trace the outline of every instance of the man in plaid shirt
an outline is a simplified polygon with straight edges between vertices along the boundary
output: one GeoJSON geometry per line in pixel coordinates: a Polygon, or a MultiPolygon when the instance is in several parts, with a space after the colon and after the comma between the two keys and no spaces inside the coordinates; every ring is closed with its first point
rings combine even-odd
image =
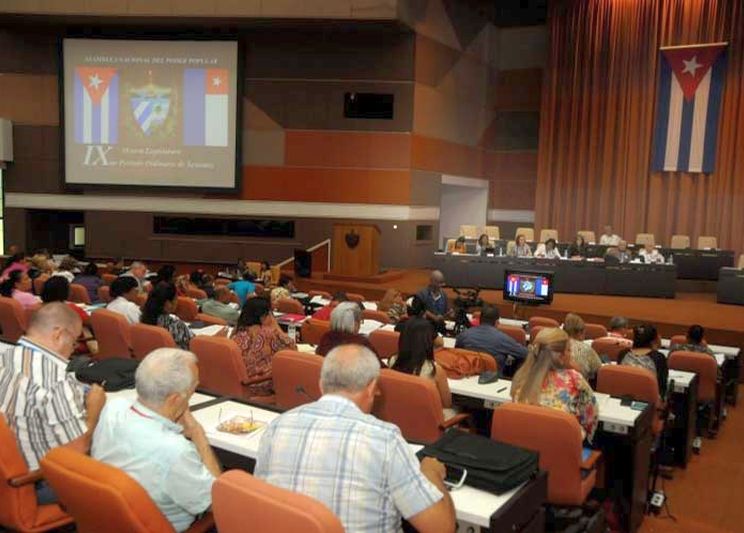
{"type": "Polygon", "coordinates": [[[254,474],[274,485],[313,497],[328,506],[340,519],[347,533],[385,533],[401,531],[401,517],[406,519],[421,533],[452,533],[455,527],[454,506],[443,482],[445,475],[444,465],[428,457],[420,464],[395,425],[381,421],[369,414],[372,408],[380,370],[378,358],[367,348],[356,345],[342,345],[329,352],[324,361],[321,373],[321,386],[324,396],[316,402],[298,407],[282,415],[271,423],[262,437],[254,474]]]}

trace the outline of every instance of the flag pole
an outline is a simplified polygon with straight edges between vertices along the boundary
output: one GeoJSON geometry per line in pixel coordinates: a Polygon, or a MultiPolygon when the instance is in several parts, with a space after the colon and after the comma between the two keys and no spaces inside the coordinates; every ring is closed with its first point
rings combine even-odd
{"type": "Polygon", "coordinates": [[[658,48],[661,50],[684,49],[689,48],[695,48],[717,46],[728,46],[729,42],[718,42],[714,43],[709,43],[689,45],[665,46],[658,48]]]}

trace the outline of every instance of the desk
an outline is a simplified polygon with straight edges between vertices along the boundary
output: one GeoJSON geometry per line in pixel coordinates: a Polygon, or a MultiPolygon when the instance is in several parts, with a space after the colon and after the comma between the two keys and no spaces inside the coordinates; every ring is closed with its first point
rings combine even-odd
{"type": "MultiPolygon", "coordinates": [[[[469,487],[464,487],[451,493],[456,509],[458,521],[486,528],[491,527],[491,531],[498,532],[504,531],[543,532],[542,522],[538,519],[539,527],[533,525],[531,515],[541,515],[540,508],[547,494],[547,476],[543,474],[524,485],[502,495],[497,495],[469,487]],[[512,529],[512,525],[519,525],[520,528],[512,529]],[[530,515],[524,520],[525,514],[530,515]]],[[[278,417],[280,413],[235,400],[223,399],[223,401],[193,411],[194,418],[204,427],[209,443],[214,447],[249,460],[246,464],[251,471],[255,462],[261,437],[266,430],[262,429],[247,435],[233,435],[215,431],[221,412],[223,418],[235,415],[250,416],[252,411],[254,419],[268,423],[278,417]]],[[[414,451],[420,450],[420,445],[410,445],[414,451]]],[[[461,527],[460,531],[467,531],[466,527],[461,527]]]]}
{"type": "Polygon", "coordinates": [[[555,273],[554,288],[556,292],[668,298],[675,297],[676,275],[676,266],[667,264],[657,265],[634,264],[614,265],[606,265],[602,262],[537,259],[531,258],[493,257],[474,255],[449,255],[435,252],[433,260],[433,267],[442,271],[450,286],[461,287],[474,287],[499,290],[503,289],[504,270],[509,269],[520,269],[546,271],[555,273]]]}
{"type": "Polygon", "coordinates": [[[719,272],[717,288],[717,302],[725,304],[744,305],[744,270],[732,268],[721,268],[719,272]]]}
{"type": "MultiPolygon", "coordinates": [[[[125,389],[114,392],[107,392],[106,395],[107,400],[117,398],[121,398],[133,401],[137,399],[137,394],[135,388],[125,389]]],[[[215,400],[216,397],[205,393],[195,392],[189,400],[189,405],[193,408],[197,406],[202,405],[215,400]]]]}
{"type": "MultiPolygon", "coordinates": [[[[620,404],[621,400],[602,393],[595,393],[599,407],[599,426],[595,439],[595,445],[601,449],[605,458],[607,487],[609,492],[617,502],[621,511],[622,525],[627,532],[634,533],[638,529],[643,519],[646,507],[651,446],[653,438],[651,428],[654,407],[648,404],[642,412],[620,404]]],[[[458,403],[489,409],[493,409],[512,400],[509,393],[511,381],[501,379],[493,383],[481,385],[477,383],[477,376],[456,380],[448,379],[449,386],[458,403]]]]}
{"type": "Polygon", "coordinates": [[[696,434],[697,410],[697,395],[698,379],[695,373],[673,370],[669,370],[669,384],[673,382],[674,386],[668,389],[668,400],[671,404],[670,413],[673,417],[665,422],[669,437],[668,445],[673,449],[673,461],[676,466],[686,467],[692,452],[692,444],[696,434]]]}

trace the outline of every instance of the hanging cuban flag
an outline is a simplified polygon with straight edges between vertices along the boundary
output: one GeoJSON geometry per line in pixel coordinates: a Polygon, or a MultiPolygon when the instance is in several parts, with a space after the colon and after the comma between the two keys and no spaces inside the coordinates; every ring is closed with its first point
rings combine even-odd
{"type": "Polygon", "coordinates": [[[74,81],[74,137],[76,142],[82,144],[116,144],[118,137],[119,93],[119,77],[117,69],[108,67],[76,67],[76,73],[74,81]]]}
{"type": "Polygon", "coordinates": [[[660,69],[652,167],[653,171],[671,171],[711,173],[714,169],[720,111],[724,81],[727,42],[700,45],[664,48],[660,49],[660,69]]]}
{"type": "Polygon", "coordinates": [[[183,137],[185,146],[205,146],[224,147],[228,146],[228,69],[184,69],[184,80],[183,101],[184,107],[183,137]]]}

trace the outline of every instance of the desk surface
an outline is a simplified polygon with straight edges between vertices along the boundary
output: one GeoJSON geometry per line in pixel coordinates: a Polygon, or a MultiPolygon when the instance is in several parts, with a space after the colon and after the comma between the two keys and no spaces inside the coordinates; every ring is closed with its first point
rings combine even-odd
{"type": "MultiPolygon", "coordinates": [[[[121,398],[133,401],[137,398],[136,390],[132,388],[133,389],[125,389],[114,392],[107,392],[106,395],[107,399],[121,398]]],[[[190,397],[189,404],[192,407],[214,400],[215,396],[197,392],[190,397]]]]}

